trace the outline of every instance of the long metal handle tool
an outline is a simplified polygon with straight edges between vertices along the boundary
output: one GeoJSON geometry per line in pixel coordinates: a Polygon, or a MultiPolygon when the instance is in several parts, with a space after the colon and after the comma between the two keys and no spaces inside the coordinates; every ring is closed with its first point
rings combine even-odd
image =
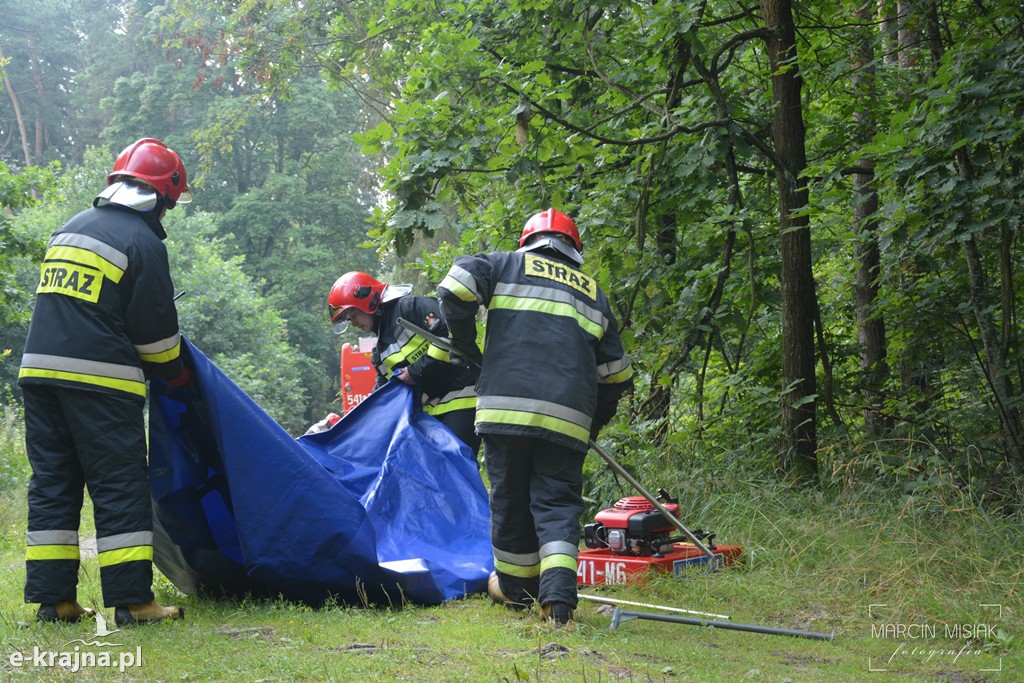
{"type": "Polygon", "coordinates": [[[643,619],[731,630],[738,630],[773,635],[778,635],[832,641],[836,635],[834,630],[830,633],[822,633],[731,622],[717,621],[651,613],[627,611],[615,606],[613,614],[610,630],[616,630],[621,623],[634,619],[643,619]]]}
{"type": "MultiPolygon", "coordinates": [[[[674,515],[621,466],[613,457],[597,444],[595,440],[591,439],[589,445],[615,472],[621,476],[658,510],[673,526],[684,534],[694,546],[698,548],[709,560],[710,565],[709,570],[713,572],[722,568],[724,561],[721,555],[716,555],[707,546],[682,524],[680,520],[674,515]]],[[[402,318],[397,318],[396,323],[402,327],[420,336],[427,341],[444,350],[457,355],[464,355],[450,340],[430,332],[402,318]]]]}
{"type": "Polygon", "coordinates": [[[578,598],[582,600],[586,600],[595,602],[610,606],[627,605],[627,606],[651,608],[665,611],[707,617],[719,620],[730,620],[731,616],[660,605],[636,602],[593,595],[578,592],[578,598]]]}
{"type": "Polygon", "coordinates": [[[612,469],[629,483],[669,521],[690,540],[690,542],[709,558],[712,570],[720,569],[723,563],[722,555],[716,555],[706,546],[674,515],[623,468],[616,462],[614,458],[593,440],[589,440],[589,445],[612,469]]]}
{"type": "MultiPolygon", "coordinates": [[[[400,326],[410,331],[426,340],[439,348],[454,354],[464,357],[464,353],[457,348],[451,340],[435,334],[411,322],[399,317],[395,322],[400,326]]],[[[468,362],[478,365],[471,358],[468,362]]]]}

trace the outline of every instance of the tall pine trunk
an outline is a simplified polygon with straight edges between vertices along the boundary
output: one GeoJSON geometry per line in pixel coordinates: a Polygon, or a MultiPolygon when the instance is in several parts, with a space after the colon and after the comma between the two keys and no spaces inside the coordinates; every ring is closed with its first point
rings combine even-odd
{"type": "MultiPolygon", "coordinates": [[[[855,301],[864,403],[863,416],[867,433],[876,436],[885,431],[889,425],[884,413],[885,387],[889,376],[884,319],[875,310],[875,303],[879,295],[880,253],[877,237],[879,226],[877,218],[878,198],[874,182],[874,161],[869,158],[862,158],[853,177],[853,223],[857,238],[854,257],[857,267],[855,278],[855,301]]],[[[873,41],[870,28],[874,15],[871,4],[861,1],[854,14],[857,23],[865,27],[859,31],[853,58],[853,75],[851,79],[854,101],[864,105],[853,114],[856,143],[861,146],[871,140],[875,132],[875,123],[872,114],[877,99],[873,41]]]]}
{"type": "Polygon", "coordinates": [[[816,389],[814,345],[815,289],[811,266],[811,243],[808,217],[796,213],[808,204],[808,190],[801,176],[806,167],[805,136],[801,99],[802,79],[798,68],[791,0],[761,0],[768,31],[767,46],[772,76],[774,115],[771,134],[776,154],[776,177],[779,201],[782,313],[782,378],[780,468],[782,475],[797,481],[807,481],[816,477],[816,389]]]}

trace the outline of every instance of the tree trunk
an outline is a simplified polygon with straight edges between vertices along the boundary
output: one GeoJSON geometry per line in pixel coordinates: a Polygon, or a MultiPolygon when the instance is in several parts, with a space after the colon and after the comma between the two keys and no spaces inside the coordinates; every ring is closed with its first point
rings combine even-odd
{"type": "MultiPolygon", "coordinates": [[[[963,244],[963,251],[968,270],[972,306],[985,354],[984,369],[998,409],[1003,427],[1003,438],[1007,460],[1018,473],[1024,472],[1024,429],[1017,403],[1017,397],[1011,378],[1011,369],[1005,351],[1005,340],[999,335],[989,303],[987,281],[977,240],[972,234],[963,244]]],[[[974,173],[969,152],[964,147],[955,152],[961,175],[968,181],[974,180],[974,173]]],[[[1011,316],[1011,311],[1004,311],[1004,316],[1011,316]]]]}
{"type": "MultiPolygon", "coordinates": [[[[1018,406],[1018,397],[1012,381],[1012,369],[1006,353],[1006,338],[998,333],[992,309],[989,305],[988,284],[976,236],[972,234],[961,244],[967,268],[972,307],[985,353],[984,370],[1000,416],[1005,455],[1012,468],[1019,474],[1024,471],[1024,426],[1018,406]]],[[[941,39],[937,9],[934,2],[927,1],[922,8],[930,52],[936,68],[942,58],[944,50],[941,39]]],[[[975,172],[970,150],[966,147],[960,147],[953,153],[960,175],[969,183],[975,180],[975,172]]],[[[1004,317],[1013,317],[1014,306],[1003,311],[1004,317]]],[[[1000,274],[1012,277],[1012,272],[1000,267],[1000,274]]],[[[1012,282],[1003,284],[1002,288],[1005,296],[1006,286],[1012,287],[1012,282]]],[[[1000,238],[1000,252],[1005,246],[1005,239],[1000,238]]]]}
{"type": "MultiPolygon", "coordinates": [[[[854,230],[858,238],[854,246],[857,269],[855,277],[855,302],[863,388],[862,392],[865,403],[863,414],[866,430],[869,435],[878,436],[890,426],[884,415],[885,387],[889,374],[886,352],[885,322],[873,309],[879,293],[880,252],[877,240],[879,225],[877,220],[878,198],[873,182],[874,162],[869,158],[862,158],[853,177],[853,216],[854,230]]],[[[873,43],[870,29],[865,28],[859,34],[853,58],[853,75],[851,79],[854,101],[864,105],[853,113],[856,144],[863,145],[873,137],[876,126],[872,115],[877,95],[873,43]]],[[[859,5],[854,14],[857,22],[866,27],[871,25],[873,14],[871,6],[866,3],[859,5]]]]}
{"type": "MultiPolygon", "coordinates": [[[[940,356],[942,352],[936,350],[926,334],[915,327],[901,330],[906,339],[904,346],[906,350],[900,357],[898,364],[901,391],[904,395],[913,397],[913,413],[920,415],[927,413],[938,400],[941,385],[934,380],[936,367],[941,365],[940,356]]],[[[896,41],[886,46],[887,55],[895,47],[896,63],[901,70],[908,70],[921,59],[922,49],[909,26],[916,23],[916,15],[912,16],[919,1],[904,0],[896,3],[896,13],[883,23],[890,37],[895,31],[896,41]]],[[[899,288],[908,298],[912,298],[911,292],[916,288],[918,277],[913,261],[904,264],[898,275],[899,288]]],[[[934,438],[933,430],[930,421],[923,429],[926,438],[934,438]]],[[[909,90],[899,93],[905,103],[910,101],[909,90]]],[[[887,56],[886,61],[892,62],[887,56]]],[[[884,6],[884,0],[879,3],[884,6]]]]}
{"type": "Polygon", "coordinates": [[[805,137],[801,99],[802,80],[798,68],[791,0],[762,0],[762,6],[770,35],[766,42],[772,76],[774,111],[772,138],[777,156],[776,175],[779,200],[782,310],[782,377],[780,474],[798,481],[807,481],[815,477],[817,471],[816,448],[816,390],[814,342],[815,289],[811,266],[811,244],[808,217],[796,213],[807,205],[808,191],[801,176],[806,166],[805,137]]]}
{"type": "Polygon", "coordinates": [[[45,133],[43,121],[43,112],[46,105],[46,94],[42,79],[42,69],[38,55],[35,33],[29,35],[28,47],[29,51],[29,63],[31,68],[33,87],[36,92],[37,101],[35,114],[34,149],[34,158],[39,158],[43,155],[45,133]]]}
{"type": "Polygon", "coordinates": [[[1004,228],[1001,235],[1000,258],[1000,271],[1002,303],[1004,312],[1002,334],[1003,346],[1007,359],[1016,358],[1017,383],[1024,388],[1024,355],[1019,353],[1020,347],[1019,329],[1017,308],[1018,302],[1014,282],[1013,252],[1014,238],[1014,233],[1012,229],[1004,228]]]}
{"type": "MultiPolygon", "coordinates": [[[[3,79],[4,89],[8,94],[11,101],[20,134],[25,164],[26,168],[33,165],[31,152],[29,144],[27,131],[21,110],[19,101],[10,81],[5,72],[3,79]]],[[[0,46],[0,66],[7,60],[0,46]]]]}
{"type": "Polygon", "coordinates": [[[998,407],[1003,428],[1003,437],[1007,459],[1017,473],[1024,472],[1024,432],[1017,403],[1017,397],[1010,376],[1010,369],[988,304],[987,287],[976,240],[973,236],[962,244],[969,274],[972,304],[985,352],[985,370],[998,407]]]}
{"type": "MultiPolygon", "coordinates": [[[[650,398],[643,404],[645,418],[659,421],[657,439],[662,438],[668,430],[672,397],[672,385],[663,385],[657,381],[657,375],[664,371],[664,367],[652,376],[650,398]]],[[[676,70],[667,83],[668,96],[665,107],[666,115],[674,110],[678,104],[682,95],[684,78],[690,59],[689,43],[681,36],[677,36],[674,45],[676,60],[676,70]]],[[[675,213],[665,213],[658,216],[658,225],[655,240],[659,256],[663,265],[673,265],[677,257],[677,236],[678,222],[675,213]]],[[[648,199],[655,168],[660,165],[666,155],[667,145],[663,144],[658,153],[651,155],[651,171],[641,201],[639,210],[646,216],[649,211],[648,199]]],[[[664,322],[661,315],[654,315],[651,320],[660,329],[664,322]]],[[[677,361],[682,362],[682,354],[667,364],[672,365],[677,361]]]]}

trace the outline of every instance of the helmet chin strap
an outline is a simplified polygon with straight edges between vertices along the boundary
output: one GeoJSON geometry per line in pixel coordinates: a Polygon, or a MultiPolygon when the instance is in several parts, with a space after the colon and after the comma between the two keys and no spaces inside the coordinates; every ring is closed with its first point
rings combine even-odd
{"type": "Polygon", "coordinates": [[[542,249],[551,249],[573,261],[578,265],[582,265],[584,260],[581,254],[571,245],[561,238],[549,234],[534,239],[519,249],[520,253],[542,249]]]}

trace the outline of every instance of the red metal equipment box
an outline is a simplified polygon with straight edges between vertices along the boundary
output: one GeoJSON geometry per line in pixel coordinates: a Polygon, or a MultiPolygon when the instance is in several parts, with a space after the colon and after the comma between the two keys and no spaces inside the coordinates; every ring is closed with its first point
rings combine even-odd
{"type": "MultiPolygon", "coordinates": [[[[657,556],[639,556],[614,554],[604,549],[584,549],[579,551],[577,578],[577,585],[605,585],[635,583],[641,583],[651,576],[652,570],[683,576],[690,572],[704,572],[710,559],[694,545],[689,543],[674,543],[672,552],[657,556]]],[[[740,559],[743,547],[737,546],[716,545],[712,550],[714,554],[722,556],[723,566],[729,566],[740,559]]]]}
{"type": "Polygon", "coordinates": [[[376,382],[376,372],[371,361],[371,351],[362,352],[347,342],[342,346],[340,361],[340,371],[341,387],[340,392],[343,414],[347,413],[369,395],[374,389],[376,382]]]}

